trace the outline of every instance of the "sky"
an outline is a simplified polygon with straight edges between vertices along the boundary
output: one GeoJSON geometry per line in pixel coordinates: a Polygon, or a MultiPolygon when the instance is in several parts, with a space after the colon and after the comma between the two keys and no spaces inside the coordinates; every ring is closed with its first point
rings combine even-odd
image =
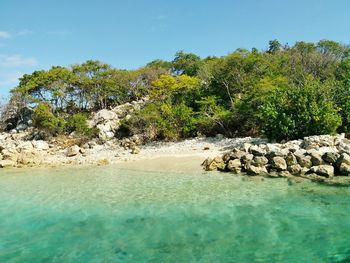
{"type": "Polygon", "coordinates": [[[99,60],[109,64],[116,68],[135,69],[155,59],[173,60],[176,51],[192,52],[202,57],[211,55],[220,56],[226,55],[238,48],[257,48],[261,50],[267,49],[269,40],[277,39],[282,43],[292,44],[298,41],[316,42],[322,39],[329,39],[350,45],[350,0],[191,0],[29,0],[0,0],[0,97],[7,97],[10,89],[18,85],[18,77],[42,69],[48,69],[53,66],[67,66],[91,59],[99,60]]]}

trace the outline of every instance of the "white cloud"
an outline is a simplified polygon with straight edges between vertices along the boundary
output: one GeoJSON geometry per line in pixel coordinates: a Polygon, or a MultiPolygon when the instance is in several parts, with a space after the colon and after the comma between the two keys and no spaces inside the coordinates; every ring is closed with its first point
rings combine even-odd
{"type": "Polygon", "coordinates": [[[4,31],[0,31],[0,38],[2,38],[6,39],[11,38],[11,34],[8,32],[4,31]]]}
{"type": "Polygon", "coordinates": [[[1,55],[0,53],[0,66],[5,67],[11,67],[30,66],[34,66],[38,64],[38,62],[36,58],[32,57],[22,57],[22,56],[18,54],[14,55],[1,55]]]}
{"type": "Polygon", "coordinates": [[[18,31],[16,34],[16,36],[21,36],[32,35],[34,32],[30,30],[25,29],[25,30],[18,31]]]}

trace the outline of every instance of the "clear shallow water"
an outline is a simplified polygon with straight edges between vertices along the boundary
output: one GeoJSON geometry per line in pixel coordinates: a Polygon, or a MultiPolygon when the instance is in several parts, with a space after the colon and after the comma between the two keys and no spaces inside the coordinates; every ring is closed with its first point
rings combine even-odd
{"type": "Polygon", "coordinates": [[[339,188],[322,186],[308,182],[291,184],[282,179],[267,179],[263,181],[225,174],[194,172],[176,172],[172,170],[161,172],[144,171],[121,168],[116,166],[90,168],[23,170],[2,170],[0,176],[0,262],[350,262],[350,188],[339,188]]]}

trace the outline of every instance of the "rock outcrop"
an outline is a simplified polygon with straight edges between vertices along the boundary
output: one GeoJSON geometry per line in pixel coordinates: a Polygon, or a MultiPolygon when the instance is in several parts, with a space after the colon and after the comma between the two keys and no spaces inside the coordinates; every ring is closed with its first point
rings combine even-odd
{"type": "Polygon", "coordinates": [[[88,126],[91,128],[97,128],[99,132],[98,135],[102,141],[106,141],[110,140],[115,137],[116,132],[120,125],[121,120],[130,118],[130,114],[136,110],[138,110],[142,108],[148,100],[148,98],[143,98],[143,99],[129,103],[127,103],[117,106],[111,110],[103,109],[95,113],[92,117],[88,122],[88,126]]]}
{"type": "MultiPolygon", "coordinates": [[[[257,144],[253,145],[245,144],[226,153],[221,157],[206,160],[203,163],[204,168],[209,171],[216,170],[238,173],[244,172],[250,175],[261,175],[273,177],[281,177],[300,176],[311,180],[331,183],[336,177],[343,176],[350,176],[350,140],[346,139],[344,134],[334,136],[326,135],[305,137],[303,140],[290,141],[282,144],[257,144]]],[[[342,184],[346,181],[342,178],[342,184]]]]}

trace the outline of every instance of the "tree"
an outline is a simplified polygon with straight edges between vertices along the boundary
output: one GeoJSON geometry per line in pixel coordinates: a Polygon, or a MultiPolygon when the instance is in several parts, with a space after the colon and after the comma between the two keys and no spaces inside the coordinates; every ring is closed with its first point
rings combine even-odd
{"type": "Polygon", "coordinates": [[[276,40],[273,40],[269,41],[269,46],[268,53],[274,54],[281,49],[282,46],[279,41],[275,39],[276,40]]]}
{"type": "Polygon", "coordinates": [[[201,58],[198,56],[192,53],[186,53],[182,51],[178,51],[175,55],[175,57],[173,61],[172,62],[172,72],[178,75],[184,74],[190,76],[196,76],[200,68],[201,64],[201,58]]]}

